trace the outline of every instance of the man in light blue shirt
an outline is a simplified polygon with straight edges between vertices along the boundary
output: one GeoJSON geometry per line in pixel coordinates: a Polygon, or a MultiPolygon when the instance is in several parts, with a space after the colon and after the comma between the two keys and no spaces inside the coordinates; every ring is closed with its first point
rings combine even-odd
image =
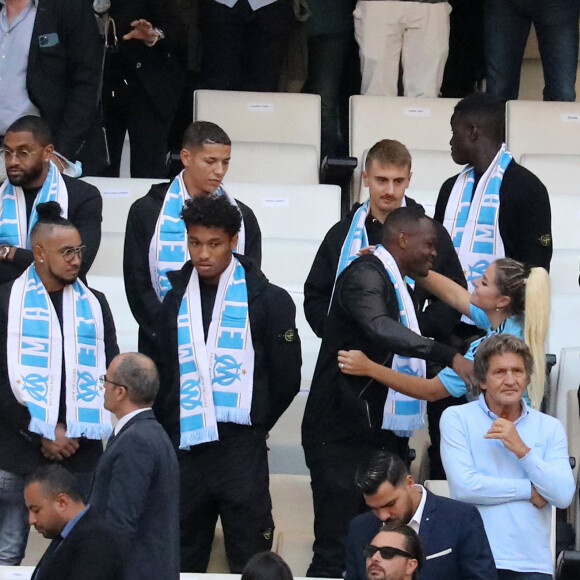
{"type": "Polygon", "coordinates": [[[566,435],[560,421],[527,406],[522,397],[533,370],[533,362],[529,349],[523,340],[508,334],[497,334],[488,338],[479,346],[475,360],[475,373],[483,393],[478,400],[468,404],[447,409],[441,417],[441,454],[453,498],[475,504],[480,511],[498,570],[499,580],[548,580],[553,575],[553,564],[550,547],[551,507],[565,508],[571,503],[575,489],[574,479],[569,463],[566,435]]]}

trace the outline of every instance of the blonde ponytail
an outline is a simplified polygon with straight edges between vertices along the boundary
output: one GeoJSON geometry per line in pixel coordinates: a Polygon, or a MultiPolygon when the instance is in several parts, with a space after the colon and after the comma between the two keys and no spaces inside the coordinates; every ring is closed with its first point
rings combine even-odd
{"type": "Polygon", "coordinates": [[[534,370],[527,390],[533,409],[539,409],[543,400],[546,376],[545,342],[548,330],[550,313],[550,281],[548,272],[542,267],[532,268],[526,281],[525,296],[525,312],[524,339],[530,349],[534,362],[534,370]]]}

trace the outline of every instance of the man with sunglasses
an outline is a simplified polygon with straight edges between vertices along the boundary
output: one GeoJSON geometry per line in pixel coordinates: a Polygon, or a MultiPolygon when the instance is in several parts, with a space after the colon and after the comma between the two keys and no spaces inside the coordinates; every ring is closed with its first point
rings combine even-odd
{"type": "Polygon", "coordinates": [[[60,174],[59,168],[51,161],[54,149],[51,133],[47,123],[39,117],[30,115],[18,119],[8,128],[0,154],[6,161],[7,179],[0,188],[0,284],[17,278],[33,263],[33,253],[30,243],[30,233],[37,218],[36,205],[48,201],[58,201],[62,208],[64,217],[70,220],[76,227],[86,247],[79,271],[80,279],[86,282],[86,275],[94,260],[100,244],[102,213],[102,200],[98,189],[88,183],[60,174]]]}
{"type": "Polygon", "coordinates": [[[0,565],[18,565],[23,558],[28,536],[28,519],[23,493],[26,476],[45,464],[58,463],[74,474],[82,492],[88,495],[94,469],[102,452],[102,441],[112,430],[108,413],[103,412],[103,394],[98,388],[98,377],[105,372],[106,366],[118,353],[114,322],[104,295],[87,287],[79,279],[84,247],[79,232],[72,223],[60,216],[61,209],[56,201],[37,205],[38,218],[29,237],[35,262],[17,279],[0,287],[0,565]]]}
{"type": "MultiPolygon", "coordinates": [[[[399,457],[384,451],[376,451],[360,464],[355,479],[356,488],[363,494],[364,501],[371,510],[354,518],[350,523],[346,544],[346,580],[366,580],[369,561],[364,559],[363,548],[369,543],[377,545],[375,537],[385,524],[390,528],[408,526],[416,532],[421,540],[425,559],[421,575],[429,580],[497,580],[497,574],[493,557],[481,517],[473,506],[433,494],[415,482],[406,465],[399,457]]],[[[382,580],[371,575],[369,580],[382,580]]]]}
{"type": "Polygon", "coordinates": [[[414,580],[419,578],[419,574],[423,561],[423,553],[419,537],[411,527],[405,525],[393,528],[383,527],[373,539],[371,543],[363,548],[363,553],[366,559],[367,580],[414,580]]]}
{"type": "Polygon", "coordinates": [[[159,376],[154,362],[147,356],[137,353],[126,353],[115,357],[101,381],[104,392],[104,407],[116,415],[118,422],[97,467],[89,501],[94,508],[101,513],[121,538],[123,552],[126,556],[126,580],[179,580],[179,471],[177,457],[167,434],[155,418],[152,407],[159,388],[159,376]]]}

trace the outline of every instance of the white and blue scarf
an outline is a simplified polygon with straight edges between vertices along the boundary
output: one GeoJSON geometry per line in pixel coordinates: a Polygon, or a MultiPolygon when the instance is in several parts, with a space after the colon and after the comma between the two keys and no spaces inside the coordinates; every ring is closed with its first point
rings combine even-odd
{"type": "Polygon", "coordinates": [[[254,354],[250,325],[247,288],[244,268],[234,256],[230,264],[220,277],[207,338],[205,342],[198,273],[194,269],[180,305],[177,323],[178,355],[180,374],[180,449],[188,449],[192,445],[218,440],[217,422],[231,422],[244,425],[251,425],[250,414],[253,390],[254,354]]]}
{"type": "Polygon", "coordinates": [[[481,277],[490,263],[505,256],[505,251],[499,230],[500,189],[505,170],[511,161],[512,156],[503,144],[500,150],[486,171],[480,179],[474,193],[475,174],[472,166],[467,166],[456,179],[447,204],[443,225],[448,230],[464,271],[470,293],[474,290],[474,281],[481,277]]]}
{"type": "MultiPolygon", "coordinates": [[[[163,204],[149,248],[149,262],[152,285],[161,302],[171,287],[167,274],[168,271],[178,270],[184,265],[188,258],[187,236],[185,224],[180,216],[185,202],[189,197],[183,178],[183,170],[172,182],[165,196],[163,204]]],[[[242,219],[241,229],[238,235],[238,241],[236,252],[243,254],[245,250],[245,227],[242,219]]],[[[220,185],[215,193],[219,195],[225,195],[233,206],[237,206],[236,201],[220,185]]]]}
{"type": "MultiPolygon", "coordinates": [[[[391,430],[397,435],[403,437],[411,437],[414,429],[419,429],[425,426],[426,401],[419,400],[400,393],[390,387],[384,409],[382,429],[391,430]]],[[[400,322],[407,328],[420,335],[420,331],[413,302],[394,258],[382,245],[378,245],[373,254],[380,259],[395,289],[399,310],[400,322]]],[[[391,369],[407,374],[422,377],[426,377],[426,365],[424,360],[415,358],[405,357],[394,354],[391,369]]]]}
{"type": "Polygon", "coordinates": [[[10,385],[17,400],[28,408],[31,416],[30,431],[37,433],[48,439],[54,440],[59,411],[63,354],[65,365],[66,411],[67,437],[74,438],[83,436],[90,439],[100,439],[108,436],[112,430],[109,413],[103,409],[104,395],[98,387],[98,377],[106,372],[103,319],[100,304],[92,292],[80,280],[64,287],[62,309],[63,323],[61,328],[58,317],[48,293],[32,264],[14,283],[11,291],[8,311],[7,362],[10,385]]]}
{"type": "Polygon", "coordinates": [[[38,218],[36,208],[38,204],[51,201],[57,201],[61,206],[65,219],[68,214],[68,193],[63,179],[54,163],[50,162],[48,174],[41,188],[36,197],[27,226],[25,195],[22,188],[11,184],[7,178],[0,188],[0,243],[18,247],[30,249],[30,233],[38,218]]]}

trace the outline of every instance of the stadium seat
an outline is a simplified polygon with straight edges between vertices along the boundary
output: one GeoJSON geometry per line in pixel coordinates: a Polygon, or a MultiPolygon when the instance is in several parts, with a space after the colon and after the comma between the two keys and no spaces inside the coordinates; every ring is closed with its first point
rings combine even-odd
{"type": "Polygon", "coordinates": [[[297,184],[315,184],[319,182],[319,171],[321,120],[320,99],[318,95],[287,93],[263,93],[251,92],[198,90],[194,92],[193,115],[194,121],[202,120],[216,123],[224,129],[232,141],[232,157],[228,176],[231,181],[297,184]]]}
{"type": "Polygon", "coordinates": [[[407,146],[413,158],[411,185],[408,192],[411,198],[428,196],[435,201],[441,185],[448,178],[458,173],[461,168],[454,163],[450,154],[449,141],[451,137],[450,120],[458,99],[417,98],[356,95],[350,99],[350,154],[360,160],[353,177],[352,202],[368,198],[368,193],[362,184],[361,173],[366,152],[374,143],[385,138],[399,140],[407,146]]]}
{"type": "Polygon", "coordinates": [[[508,101],[506,108],[506,142],[516,161],[535,173],[546,186],[550,194],[573,194],[580,195],[580,103],[523,101],[508,101]]]}

